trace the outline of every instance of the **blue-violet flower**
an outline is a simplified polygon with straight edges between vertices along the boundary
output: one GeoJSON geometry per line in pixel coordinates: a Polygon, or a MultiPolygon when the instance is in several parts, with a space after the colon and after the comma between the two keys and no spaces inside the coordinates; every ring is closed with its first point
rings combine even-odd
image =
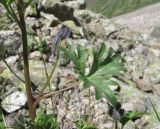
{"type": "Polygon", "coordinates": [[[70,31],[68,27],[64,26],[62,26],[60,30],[57,32],[53,41],[53,46],[52,50],[53,56],[56,56],[56,49],[59,42],[59,40],[63,40],[63,39],[67,38],[68,34],[69,36],[70,31]]]}

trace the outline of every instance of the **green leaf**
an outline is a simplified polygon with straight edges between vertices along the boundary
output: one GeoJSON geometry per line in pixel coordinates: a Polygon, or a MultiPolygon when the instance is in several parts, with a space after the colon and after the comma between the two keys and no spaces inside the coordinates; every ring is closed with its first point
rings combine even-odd
{"type": "Polygon", "coordinates": [[[26,9],[29,5],[31,5],[33,0],[28,0],[28,1],[25,6],[26,9]]]}
{"type": "Polygon", "coordinates": [[[40,111],[35,120],[34,126],[39,129],[58,129],[59,126],[56,119],[52,116],[54,115],[47,115],[44,113],[44,109],[41,109],[41,113],[40,111]]]}
{"type": "Polygon", "coordinates": [[[79,70],[80,72],[81,70],[82,75],[86,75],[85,74],[86,60],[88,56],[88,50],[87,49],[83,49],[80,45],[77,46],[77,50],[78,56],[77,54],[78,60],[77,59],[78,64],[77,62],[78,66],[77,66],[79,70]]]}
{"type": "Polygon", "coordinates": [[[105,65],[112,61],[113,60],[117,57],[119,56],[114,52],[113,48],[110,47],[108,53],[108,55],[107,56],[101,64],[101,66],[105,65]]]}
{"type": "Polygon", "coordinates": [[[93,74],[94,74],[94,72],[98,69],[99,65],[100,64],[101,64],[104,58],[106,50],[106,47],[104,43],[103,43],[98,51],[97,52],[94,48],[93,51],[93,61],[91,69],[89,74],[87,75],[89,76],[93,74]]]}
{"type": "Polygon", "coordinates": [[[16,0],[7,0],[7,6],[9,6],[16,0]]]}
{"type": "Polygon", "coordinates": [[[62,46],[61,50],[65,53],[64,54],[69,60],[73,61],[73,62],[75,65],[74,70],[75,68],[76,73],[80,74],[81,76],[85,76],[86,58],[87,60],[88,55],[88,51],[87,49],[83,49],[79,44],[77,47],[77,54],[74,48],[70,45],[68,43],[67,48],[63,48],[62,46]]]}
{"type": "Polygon", "coordinates": [[[113,60],[113,61],[99,69],[94,73],[94,76],[102,76],[108,74],[109,75],[116,76],[121,74],[123,70],[124,71],[125,70],[124,66],[123,66],[121,58],[118,57],[113,60]]]}
{"type": "Polygon", "coordinates": [[[109,86],[117,85],[117,83],[109,78],[107,78],[103,76],[91,76],[89,79],[89,80],[94,87],[95,87],[96,93],[96,99],[98,99],[102,98],[103,93],[111,104],[112,106],[116,107],[117,105],[117,101],[116,97],[110,89],[109,86]]]}
{"type": "Polygon", "coordinates": [[[84,89],[85,88],[89,88],[91,85],[91,83],[87,80],[85,80],[83,84],[84,89]]]}
{"type": "Polygon", "coordinates": [[[5,127],[4,123],[3,122],[2,114],[1,113],[1,108],[0,111],[0,129],[4,129],[5,127]]]}
{"type": "Polygon", "coordinates": [[[155,114],[159,122],[160,122],[160,117],[156,109],[156,108],[152,102],[150,98],[149,99],[149,100],[153,108],[155,114]]]}
{"type": "Polygon", "coordinates": [[[72,61],[73,61],[76,66],[77,66],[77,62],[76,62],[78,58],[74,49],[71,45],[67,44],[67,48],[65,48],[61,47],[61,49],[64,53],[67,58],[72,61]]]}
{"type": "Polygon", "coordinates": [[[0,122],[0,129],[4,129],[5,127],[3,122],[0,122]]]}
{"type": "Polygon", "coordinates": [[[122,125],[123,128],[125,124],[130,120],[141,117],[142,116],[147,113],[143,112],[135,112],[129,111],[131,112],[127,112],[125,115],[121,117],[120,122],[122,125]]]}
{"type": "Polygon", "coordinates": [[[0,0],[0,2],[6,9],[7,7],[7,0],[0,0]]]}
{"type": "Polygon", "coordinates": [[[97,127],[87,121],[81,120],[75,122],[77,129],[99,129],[97,127]]]}

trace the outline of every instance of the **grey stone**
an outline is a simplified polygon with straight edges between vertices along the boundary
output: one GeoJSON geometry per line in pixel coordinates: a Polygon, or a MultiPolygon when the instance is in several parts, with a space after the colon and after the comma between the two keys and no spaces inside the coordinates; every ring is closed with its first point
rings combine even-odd
{"type": "Polygon", "coordinates": [[[160,84],[155,84],[157,85],[153,85],[153,91],[156,95],[160,97],[160,84]]]}
{"type": "Polygon", "coordinates": [[[26,9],[25,14],[26,18],[28,16],[32,17],[36,17],[37,15],[36,9],[30,6],[29,5],[26,9]]]}
{"type": "Polygon", "coordinates": [[[153,30],[150,35],[150,38],[154,38],[158,40],[159,42],[160,40],[160,35],[159,37],[160,33],[160,26],[155,26],[153,29],[153,30]]]}
{"type": "Polygon", "coordinates": [[[1,47],[3,46],[5,50],[5,55],[10,56],[10,55],[14,55],[21,52],[20,49],[21,51],[21,36],[18,32],[12,31],[6,31],[2,30],[1,32],[0,30],[0,41],[1,47]]]}
{"type": "Polygon", "coordinates": [[[95,33],[95,37],[96,36],[100,38],[101,38],[105,37],[106,33],[102,24],[103,23],[97,22],[93,22],[89,23],[88,27],[89,25],[89,29],[94,35],[95,33]]]}
{"type": "Polygon", "coordinates": [[[45,18],[44,22],[46,22],[44,23],[48,25],[46,26],[54,27],[58,25],[59,23],[59,19],[52,14],[48,14],[43,12],[41,12],[41,16],[45,18]]]}
{"type": "MultiPolygon", "coordinates": [[[[43,62],[39,60],[40,61],[36,60],[30,60],[29,62],[30,66],[30,70],[31,74],[30,74],[32,82],[37,86],[38,86],[39,91],[40,90],[46,81],[46,75],[43,62]]],[[[48,72],[49,75],[53,67],[51,63],[46,63],[46,67],[48,72]]],[[[53,82],[53,77],[50,82],[51,84],[51,89],[54,90],[55,90],[55,86],[53,82]]],[[[48,92],[49,90],[47,87],[46,91],[48,92]]],[[[54,75],[55,77],[56,75],[56,71],[54,75]]],[[[56,70],[58,70],[57,68],[56,70]]]]}
{"type": "Polygon", "coordinates": [[[40,60],[41,58],[41,53],[39,51],[35,51],[31,53],[30,54],[30,59],[36,60],[40,60]]]}
{"type": "Polygon", "coordinates": [[[33,30],[37,29],[42,28],[43,24],[42,22],[43,20],[41,19],[37,20],[36,18],[32,17],[27,17],[25,20],[27,25],[33,29],[33,30]],[[41,21],[41,20],[42,20],[42,21],[41,21]]]}
{"type": "Polygon", "coordinates": [[[75,9],[85,9],[86,7],[86,1],[84,0],[76,0],[74,1],[68,1],[66,4],[66,5],[75,9]]]}
{"type": "Polygon", "coordinates": [[[27,98],[24,92],[16,91],[18,92],[15,92],[5,98],[4,99],[1,104],[1,106],[6,112],[11,113],[19,109],[23,106],[24,106],[27,100],[27,98]]]}
{"type": "Polygon", "coordinates": [[[143,79],[139,79],[135,80],[138,86],[138,88],[142,90],[143,91],[152,91],[153,87],[152,88],[152,83],[148,80],[150,79],[146,79],[144,77],[143,79]]]}
{"type": "Polygon", "coordinates": [[[11,56],[5,59],[5,61],[8,63],[6,64],[13,65],[14,65],[19,58],[19,56],[17,55],[15,56],[11,56]]]}
{"type": "Polygon", "coordinates": [[[58,0],[53,0],[55,1],[51,0],[43,0],[42,2],[42,6],[41,10],[45,12],[46,13],[52,14],[54,15],[62,21],[70,19],[73,19],[73,13],[74,9],[67,6],[63,3],[58,0]]]}

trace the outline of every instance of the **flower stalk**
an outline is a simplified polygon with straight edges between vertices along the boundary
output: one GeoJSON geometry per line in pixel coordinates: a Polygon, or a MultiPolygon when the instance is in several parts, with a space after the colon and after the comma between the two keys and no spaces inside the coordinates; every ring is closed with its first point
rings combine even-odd
{"type": "Polygon", "coordinates": [[[24,69],[24,73],[25,83],[27,96],[28,102],[29,114],[31,118],[31,120],[34,120],[36,116],[36,107],[35,109],[33,105],[34,101],[31,88],[31,84],[29,70],[28,52],[28,44],[27,37],[26,26],[24,16],[23,1],[21,0],[16,0],[16,4],[19,16],[20,24],[21,22],[20,28],[22,36],[23,50],[23,55],[24,69]]]}

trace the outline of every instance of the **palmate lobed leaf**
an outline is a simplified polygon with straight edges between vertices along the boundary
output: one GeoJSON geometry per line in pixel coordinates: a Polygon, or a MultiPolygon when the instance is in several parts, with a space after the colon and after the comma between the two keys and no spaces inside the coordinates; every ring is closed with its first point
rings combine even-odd
{"type": "Polygon", "coordinates": [[[91,76],[89,79],[90,83],[95,87],[96,93],[96,99],[99,99],[103,97],[103,95],[105,95],[109,101],[112,106],[116,107],[118,102],[117,101],[116,97],[112,91],[110,90],[109,86],[117,85],[117,82],[116,82],[112,80],[110,79],[112,78],[107,78],[103,76],[91,76]]]}
{"type": "Polygon", "coordinates": [[[113,92],[110,90],[109,86],[112,85],[117,85],[117,83],[115,81],[111,80],[111,77],[121,75],[122,73],[125,69],[122,62],[122,59],[114,53],[112,48],[109,49],[108,54],[105,52],[107,52],[105,44],[102,44],[100,48],[96,51],[97,50],[93,49],[93,62],[90,70],[88,75],[85,75],[85,70],[86,64],[88,53],[87,49],[82,49],[82,47],[81,46],[77,46],[77,53],[71,45],[68,45],[68,48],[62,48],[62,49],[65,54],[67,58],[74,62],[75,66],[74,68],[77,74],[78,73],[79,74],[79,78],[81,81],[82,79],[84,83],[83,84],[84,88],[89,88],[91,85],[95,87],[96,95],[96,99],[99,99],[105,96],[108,100],[112,106],[116,107],[117,103],[117,99],[113,92]]]}
{"type": "Polygon", "coordinates": [[[75,50],[72,46],[68,44],[68,48],[66,49],[62,47],[61,49],[65,54],[67,58],[74,62],[75,66],[75,71],[80,74],[82,75],[80,76],[85,76],[86,61],[86,60],[88,56],[88,49],[83,49],[79,44],[77,47],[77,53],[75,50]]]}

